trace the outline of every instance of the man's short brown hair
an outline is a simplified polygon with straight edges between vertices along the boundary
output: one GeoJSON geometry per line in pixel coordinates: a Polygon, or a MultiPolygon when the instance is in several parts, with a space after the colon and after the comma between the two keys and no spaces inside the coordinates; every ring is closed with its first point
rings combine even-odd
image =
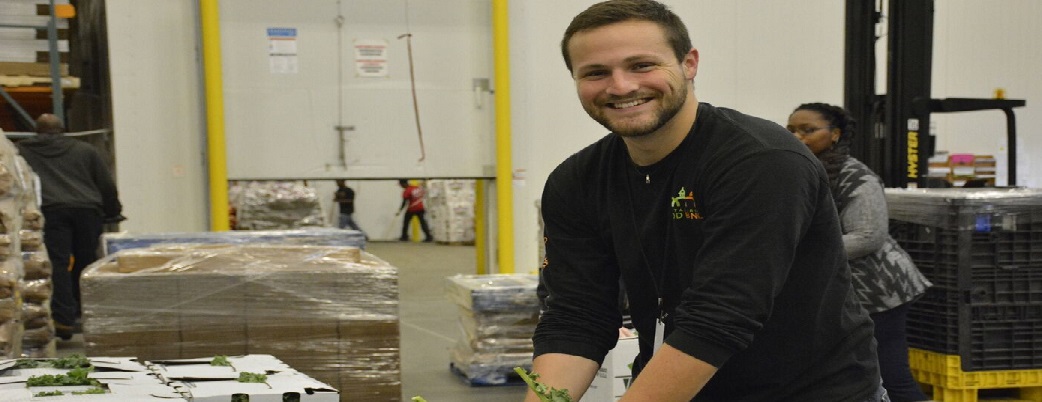
{"type": "Polygon", "coordinates": [[[562,55],[569,71],[573,69],[568,49],[568,44],[570,40],[576,33],[591,30],[612,24],[627,21],[646,21],[655,23],[662,28],[666,36],[667,41],[673,49],[679,62],[693,47],[685,25],[677,15],[668,9],[665,5],[653,0],[608,0],[593,5],[574,17],[565,32],[561,44],[562,55]]]}

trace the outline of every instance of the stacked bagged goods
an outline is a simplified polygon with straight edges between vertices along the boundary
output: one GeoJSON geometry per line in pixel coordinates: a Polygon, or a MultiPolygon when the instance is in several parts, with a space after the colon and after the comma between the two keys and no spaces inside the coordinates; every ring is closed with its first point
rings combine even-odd
{"type": "Polygon", "coordinates": [[[380,259],[357,248],[266,244],[221,245],[217,244],[164,244],[144,248],[128,249],[109,255],[86,269],[82,279],[85,324],[84,331],[85,348],[89,355],[129,355],[151,360],[186,358],[219,355],[271,354],[312,377],[340,389],[346,401],[401,401],[400,378],[397,269],[380,259]]]}
{"type": "Polygon", "coordinates": [[[535,290],[538,280],[537,275],[458,275],[447,278],[447,297],[459,307],[461,338],[450,352],[452,367],[470,383],[476,385],[505,384],[514,374],[514,367],[531,368],[533,346],[531,341],[538,318],[539,309],[535,290]]]}
{"type": "Polygon", "coordinates": [[[253,230],[271,230],[326,226],[317,191],[301,183],[284,181],[250,181],[233,185],[229,190],[230,201],[236,213],[237,220],[236,229],[253,230]]]}
{"type": "Polygon", "coordinates": [[[24,329],[22,322],[22,284],[23,270],[20,255],[19,232],[22,226],[21,211],[24,201],[25,183],[21,180],[22,176],[18,172],[19,166],[17,162],[20,158],[13,144],[4,137],[0,136],[0,190],[0,255],[0,357],[17,357],[21,355],[22,334],[24,329]]]}
{"type": "Polygon", "coordinates": [[[475,239],[474,205],[475,201],[475,180],[457,179],[448,179],[446,180],[430,180],[425,183],[427,189],[425,206],[428,213],[434,238],[439,242],[458,243],[473,243],[475,239]]]}
{"type": "MultiPolygon", "coordinates": [[[[43,239],[44,218],[39,208],[35,186],[27,185],[23,194],[20,213],[22,224],[19,233],[23,270],[22,292],[23,304],[22,322],[25,330],[22,343],[22,354],[26,357],[44,358],[57,356],[54,325],[51,316],[50,301],[53,293],[51,280],[52,266],[43,239]]],[[[22,183],[32,183],[36,181],[30,167],[22,158],[18,157],[16,161],[17,170],[22,174],[22,183]]]]}

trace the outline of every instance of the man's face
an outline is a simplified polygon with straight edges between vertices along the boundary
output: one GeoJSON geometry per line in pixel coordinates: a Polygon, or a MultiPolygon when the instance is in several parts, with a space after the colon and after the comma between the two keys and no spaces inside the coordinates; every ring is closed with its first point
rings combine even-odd
{"type": "Polygon", "coordinates": [[[622,136],[640,136],[650,134],[668,123],[684,105],[689,93],[689,81],[696,75],[698,59],[696,51],[692,49],[681,61],[677,60],[660,27],[651,21],[627,21],[576,33],[568,43],[578,95],[583,107],[592,118],[608,129],[622,136]]]}

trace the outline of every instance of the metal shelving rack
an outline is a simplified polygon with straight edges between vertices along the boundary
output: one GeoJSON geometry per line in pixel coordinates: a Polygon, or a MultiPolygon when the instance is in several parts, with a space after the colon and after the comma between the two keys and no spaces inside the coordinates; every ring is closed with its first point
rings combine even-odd
{"type": "MultiPolygon", "coordinates": [[[[49,66],[51,82],[52,100],[52,113],[56,115],[63,123],[65,119],[63,104],[63,96],[60,69],[60,58],[58,49],[57,18],[55,10],[55,0],[49,0],[50,16],[47,25],[7,24],[0,24],[0,28],[46,29],[47,33],[49,56],[49,66]]],[[[35,126],[35,121],[1,85],[0,87],[0,95],[15,108],[15,109],[29,124],[35,126]]],[[[7,133],[13,135],[18,136],[19,133],[7,133]]]]}

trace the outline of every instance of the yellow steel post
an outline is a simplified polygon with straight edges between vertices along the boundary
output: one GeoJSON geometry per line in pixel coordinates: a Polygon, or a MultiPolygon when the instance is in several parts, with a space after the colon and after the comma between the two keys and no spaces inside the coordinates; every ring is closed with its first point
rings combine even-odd
{"type": "Polygon", "coordinates": [[[475,182],[475,205],[474,203],[475,228],[474,232],[475,238],[476,266],[476,274],[488,274],[487,250],[488,244],[487,245],[486,216],[487,212],[485,194],[485,187],[486,181],[478,178],[475,182]]]}
{"type": "Polygon", "coordinates": [[[219,15],[218,0],[199,0],[202,43],[207,132],[207,145],[210,205],[210,226],[212,231],[224,231],[229,229],[229,212],[225,138],[224,133],[224,120],[219,15]]]}
{"type": "Polygon", "coordinates": [[[499,273],[514,273],[514,245],[512,195],[512,181],[511,114],[510,93],[509,20],[508,0],[493,0],[492,9],[494,75],[495,87],[496,165],[496,188],[498,240],[498,253],[497,257],[499,273]]]}

